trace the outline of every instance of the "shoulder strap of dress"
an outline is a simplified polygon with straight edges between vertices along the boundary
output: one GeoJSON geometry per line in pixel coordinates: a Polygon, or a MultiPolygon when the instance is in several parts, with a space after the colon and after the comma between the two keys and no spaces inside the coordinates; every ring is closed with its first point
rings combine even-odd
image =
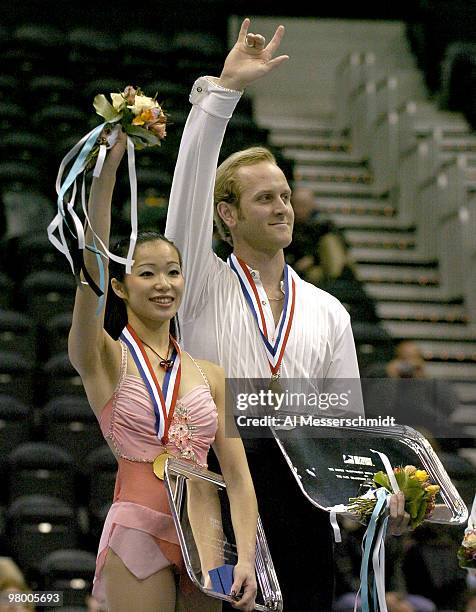
{"type": "Polygon", "coordinates": [[[201,367],[193,357],[188,353],[187,353],[201,374],[204,380],[209,389],[210,389],[210,384],[207,377],[205,373],[201,367]]]}
{"type": "Polygon", "coordinates": [[[121,347],[121,358],[120,375],[118,384],[116,390],[119,390],[121,387],[127,372],[127,360],[128,350],[126,345],[123,341],[119,339],[121,347]]]}

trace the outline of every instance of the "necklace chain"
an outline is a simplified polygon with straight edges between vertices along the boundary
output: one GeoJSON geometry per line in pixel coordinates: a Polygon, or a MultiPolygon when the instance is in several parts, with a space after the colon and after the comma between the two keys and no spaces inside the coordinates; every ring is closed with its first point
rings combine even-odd
{"type": "Polygon", "coordinates": [[[167,349],[167,353],[165,358],[161,356],[158,352],[145,342],[142,339],[142,343],[150,349],[155,355],[159,357],[160,360],[159,365],[161,367],[165,370],[167,370],[171,368],[173,364],[173,360],[169,359],[170,347],[170,340],[167,349]]]}
{"type": "Polygon", "coordinates": [[[283,281],[281,281],[280,286],[280,290],[282,295],[278,298],[272,298],[268,296],[268,300],[278,302],[283,300],[285,296],[285,292],[284,292],[282,287],[283,283],[283,281]]]}

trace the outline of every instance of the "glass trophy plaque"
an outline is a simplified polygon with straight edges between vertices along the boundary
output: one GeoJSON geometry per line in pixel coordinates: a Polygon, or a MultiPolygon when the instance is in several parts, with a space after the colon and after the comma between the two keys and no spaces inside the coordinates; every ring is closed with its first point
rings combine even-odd
{"type": "Polygon", "coordinates": [[[309,501],[321,509],[329,511],[335,506],[348,504],[349,498],[363,495],[376,472],[385,470],[385,466],[377,451],[386,455],[392,467],[411,465],[427,471],[432,482],[440,486],[436,507],[428,522],[458,525],[465,523],[468,517],[468,510],[437,455],[425,437],[413,428],[403,425],[394,425],[387,427],[298,427],[287,429],[273,428],[273,434],[300,488],[309,501]]]}
{"type": "MultiPolygon", "coordinates": [[[[197,588],[211,597],[231,602],[229,594],[232,582],[233,568],[238,560],[237,549],[232,526],[230,508],[225,483],[222,476],[182,460],[170,458],[166,462],[164,480],[168,494],[173,518],[177,531],[188,576],[197,588]]],[[[283,610],[283,606],[281,593],[261,522],[258,517],[255,566],[257,582],[257,592],[255,610],[266,612],[283,610]]]]}

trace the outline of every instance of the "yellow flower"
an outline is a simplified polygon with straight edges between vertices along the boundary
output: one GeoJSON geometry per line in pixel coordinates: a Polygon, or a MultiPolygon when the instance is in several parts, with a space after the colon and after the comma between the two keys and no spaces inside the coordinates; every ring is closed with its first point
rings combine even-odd
{"type": "Polygon", "coordinates": [[[436,494],[440,491],[440,487],[437,485],[428,485],[425,490],[431,495],[435,495],[436,494]]]}
{"type": "Polygon", "coordinates": [[[475,548],[476,546],[476,532],[474,531],[468,531],[464,536],[462,544],[464,548],[475,548]]]}
{"type": "Polygon", "coordinates": [[[424,482],[428,480],[429,477],[426,471],[424,470],[416,470],[412,476],[421,482],[424,482]]]}
{"type": "Polygon", "coordinates": [[[133,119],[132,123],[135,125],[144,125],[145,123],[154,122],[156,119],[155,115],[157,114],[153,112],[153,109],[149,109],[144,111],[139,115],[133,119]]]}
{"type": "Polygon", "coordinates": [[[155,108],[158,108],[159,106],[157,102],[154,99],[147,96],[136,95],[135,100],[133,105],[129,105],[129,107],[136,116],[140,115],[145,111],[155,108]]]}
{"type": "Polygon", "coordinates": [[[411,465],[406,465],[404,469],[404,472],[409,476],[413,475],[417,470],[417,469],[415,466],[411,465]]]}

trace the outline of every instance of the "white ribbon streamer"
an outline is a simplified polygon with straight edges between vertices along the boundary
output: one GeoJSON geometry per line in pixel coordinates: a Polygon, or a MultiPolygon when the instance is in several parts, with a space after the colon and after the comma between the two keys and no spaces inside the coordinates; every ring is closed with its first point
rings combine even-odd
{"type": "Polygon", "coordinates": [[[475,529],[476,525],[476,494],[475,497],[473,501],[471,512],[468,521],[468,529],[472,530],[475,529]]]}
{"type": "Polygon", "coordinates": [[[132,266],[134,262],[133,257],[137,238],[138,228],[137,199],[137,179],[135,165],[135,157],[134,144],[131,138],[127,136],[127,142],[128,164],[130,185],[131,197],[131,231],[129,249],[125,265],[126,267],[126,273],[130,274],[132,266]]]}
{"type": "Polygon", "coordinates": [[[100,176],[106,156],[107,148],[105,144],[101,144],[99,150],[98,155],[93,173],[93,177],[97,178],[100,177],[100,176]]]}
{"type": "Polygon", "coordinates": [[[372,557],[372,562],[374,573],[374,577],[379,607],[379,612],[387,612],[387,608],[385,594],[385,532],[387,517],[382,522],[376,538],[375,546],[372,557]]]}
{"type": "Polygon", "coordinates": [[[71,169],[65,182],[69,184],[64,188],[62,184],[63,177],[66,168],[69,162],[78,155],[87,141],[96,133],[100,133],[105,124],[103,124],[93,129],[79,140],[65,156],[61,162],[56,179],[56,192],[58,196],[58,211],[48,227],[47,232],[50,241],[67,259],[74,274],[74,264],[65,238],[63,225],[65,216],[64,199],[64,195],[72,184],[73,188],[71,197],[67,205],[67,209],[71,214],[75,227],[79,247],[83,249],[85,244],[84,235],[84,231],[81,222],[73,209],[77,189],[76,186],[76,178],[84,169],[86,165],[86,156],[83,161],[76,169],[75,173],[71,176],[71,169]],[[58,230],[60,240],[54,234],[58,230]]]}
{"type": "Polygon", "coordinates": [[[342,538],[341,534],[340,527],[337,521],[337,511],[333,509],[330,513],[330,523],[333,530],[334,536],[334,540],[337,544],[342,542],[342,538]]]}
{"type": "MultiPolygon", "coordinates": [[[[125,266],[128,262],[127,258],[111,253],[108,246],[104,242],[95,232],[88,215],[86,200],[85,177],[83,173],[82,196],[82,207],[86,222],[90,229],[96,243],[96,248],[92,248],[92,246],[88,244],[88,248],[111,260],[125,266]],[[102,248],[102,252],[97,246],[97,242],[102,248]]],[[[111,148],[115,143],[117,141],[120,128],[120,126],[116,126],[108,136],[108,144],[107,149],[111,148]]]]}
{"type": "Polygon", "coordinates": [[[382,452],[370,449],[371,452],[378,454],[383,463],[388,477],[394,493],[399,493],[400,489],[396,479],[393,469],[389,460],[387,456],[382,452]]]}

